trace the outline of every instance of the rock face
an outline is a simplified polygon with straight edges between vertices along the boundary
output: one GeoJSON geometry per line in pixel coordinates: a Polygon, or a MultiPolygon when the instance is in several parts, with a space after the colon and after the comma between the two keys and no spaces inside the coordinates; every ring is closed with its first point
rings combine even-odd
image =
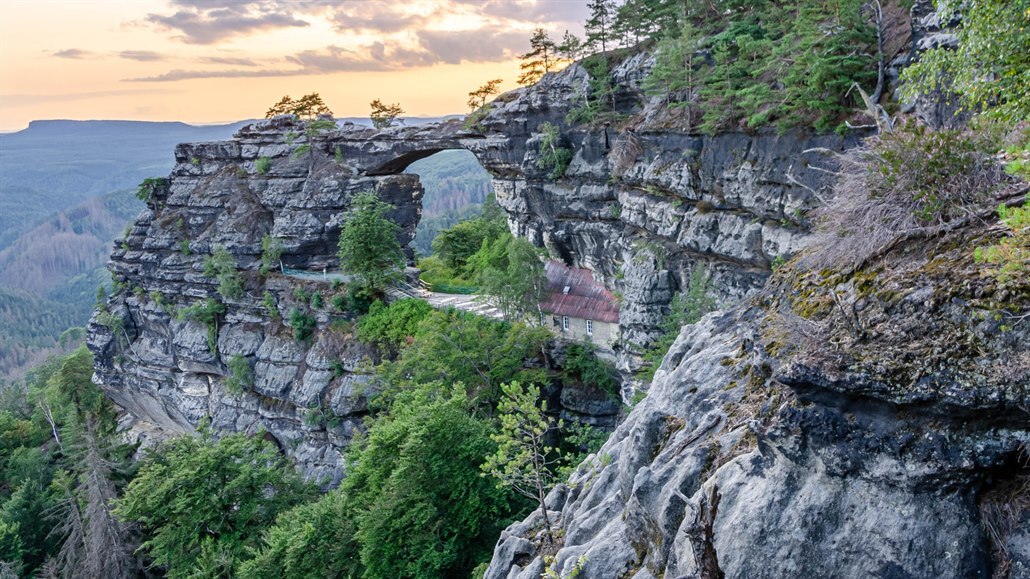
{"type": "MultiPolygon", "coordinates": [[[[817,203],[825,174],[802,169],[816,155],[809,148],[839,150],[855,141],[834,136],[725,134],[704,138],[655,125],[656,104],[639,90],[650,59],[644,54],[631,57],[614,69],[619,111],[645,120],[621,134],[603,126],[566,124],[571,95],[584,90],[589,77],[579,64],[547,77],[538,85],[501,96],[472,131],[456,120],[430,125],[377,130],[350,125],[308,139],[301,124],[288,116],[242,128],[231,141],[179,145],[171,178],[152,187],[147,209],[115,247],[110,267],[121,288],[91,323],[89,343],[96,356],[96,379],[117,403],[142,420],[171,432],[188,432],[206,419],[219,431],[265,431],[312,476],[337,482],[342,474],[342,452],[365,412],[363,361],[376,353],[356,343],[343,324],[330,328],[332,289],[297,278],[258,275],[262,235],[283,239],[285,267],[314,272],[335,268],[339,221],[355,193],[371,189],[396,208],[390,217],[403,226],[402,243],[407,245],[419,218],[422,191],[416,176],[401,173],[411,162],[445,149],[470,149],[492,176],[512,230],[546,247],[572,265],[590,268],[609,287],[622,293],[620,367],[629,373],[637,367],[636,351],[653,337],[671,299],[698,266],[709,271],[721,302],[730,303],[762,287],[773,261],[804,246],[806,211],[817,203]],[[220,245],[235,258],[245,283],[245,296],[226,300],[214,326],[175,317],[171,313],[216,297],[216,281],[203,275],[203,261],[220,245]],[[561,143],[575,152],[567,172],[554,181],[537,165],[541,127],[546,121],[562,126],[561,143]],[[232,358],[242,356],[253,370],[253,385],[240,395],[226,391],[232,358]],[[297,342],[285,320],[293,315],[313,317],[316,331],[309,342],[297,342]],[[323,309],[310,307],[312,293],[322,293],[323,309]]],[[[619,409],[571,390],[558,397],[567,413],[593,423],[612,424],[619,409]]]]}
{"type": "MultiPolygon", "coordinates": [[[[1030,278],[998,283],[972,262],[973,247],[992,235],[984,225],[957,231],[930,249],[915,242],[854,274],[828,277],[785,269],[763,296],[685,328],[667,356],[649,392],[596,455],[588,458],[571,478],[547,497],[564,539],[549,568],[565,576],[578,566],[583,577],[712,577],[702,572],[709,547],[726,577],[957,577],[1029,576],[1027,538],[1030,528],[1030,473],[1025,454],[1030,446],[1030,327],[1013,323],[1030,308],[1030,278]]],[[[503,532],[486,578],[536,578],[545,570],[538,514],[503,532]]]]}

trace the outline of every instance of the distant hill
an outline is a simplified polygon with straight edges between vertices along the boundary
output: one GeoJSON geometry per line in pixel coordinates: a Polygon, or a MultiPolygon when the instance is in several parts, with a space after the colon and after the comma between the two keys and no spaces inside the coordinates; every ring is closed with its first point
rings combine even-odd
{"type": "MultiPolygon", "coordinates": [[[[33,121],[26,130],[0,135],[0,380],[13,378],[51,354],[67,348],[67,329],[84,325],[90,316],[98,286],[111,283],[106,266],[112,243],[144,206],[133,195],[136,185],[146,177],[168,175],[174,163],[173,148],[180,142],[228,139],[241,127],[253,121],[207,126],[195,126],[177,122],[93,121],[33,121]]],[[[490,178],[469,151],[445,151],[411,165],[407,172],[420,174],[426,192],[423,217],[415,244],[420,253],[429,253],[431,241],[438,231],[477,211],[490,190],[490,178]]],[[[405,124],[416,125],[439,121],[447,117],[404,118],[405,124]]],[[[339,118],[337,122],[370,125],[368,118],[339,118]]]]}
{"type": "Polygon", "coordinates": [[[0,249],[7,247],[21,233],[36,225],[42,219],[55,212],[67,209],[89,198],[135,187],[143,178],[166,175],[174,165],[173,147],[180,142],[226,139],[250,120],[224,125],[196,126],[175,122],[88,121],[48,120],[31,122],[26,130],[0,135],[0,249]]]}

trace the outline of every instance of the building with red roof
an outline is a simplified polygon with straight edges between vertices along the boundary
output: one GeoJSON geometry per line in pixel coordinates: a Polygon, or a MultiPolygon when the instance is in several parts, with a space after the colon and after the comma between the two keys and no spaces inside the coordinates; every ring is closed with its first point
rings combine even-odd
{"type": "Polygon", "coordinates": [[[544,265],[547,281],[547,296],[540,306],[542,314],[542,323],[566,339],[589,341],[600,347],[610,349],[619,340],[619,308],[614,296],[606,287],[595,280],[591,271],[587,269],[569,267],[559,261],[551,260],[544,265]]]}

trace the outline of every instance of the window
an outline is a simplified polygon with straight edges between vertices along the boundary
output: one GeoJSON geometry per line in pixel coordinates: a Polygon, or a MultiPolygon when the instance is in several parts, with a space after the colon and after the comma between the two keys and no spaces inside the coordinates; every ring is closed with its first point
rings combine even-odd
{"type": "Polygon", "coordinates": [[[591,320],[586,320],[586,334],[592,336],[593,334],[593,321],[591,320]]]}
{"type": "Polygon", "coordinates": [[[562,330],[564,331],[568,331],[569,329],[569,320],[568,316],[562,316],[562,330]]]}

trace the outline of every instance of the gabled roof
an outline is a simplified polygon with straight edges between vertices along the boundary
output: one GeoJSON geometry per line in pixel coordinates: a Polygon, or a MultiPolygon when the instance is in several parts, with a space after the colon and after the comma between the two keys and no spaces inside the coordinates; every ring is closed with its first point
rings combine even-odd
{"type": "Polygon", "coordinates": [[[540,307],[542,311],[553,314],[585,319],[615,323],[619,322],[619,309],[612,294],[601,284],[595,281],[590,270],[581,268],[571,268],[556,260],[549,260],[544,267],[547,279],[547,295],[540,307]]]}

